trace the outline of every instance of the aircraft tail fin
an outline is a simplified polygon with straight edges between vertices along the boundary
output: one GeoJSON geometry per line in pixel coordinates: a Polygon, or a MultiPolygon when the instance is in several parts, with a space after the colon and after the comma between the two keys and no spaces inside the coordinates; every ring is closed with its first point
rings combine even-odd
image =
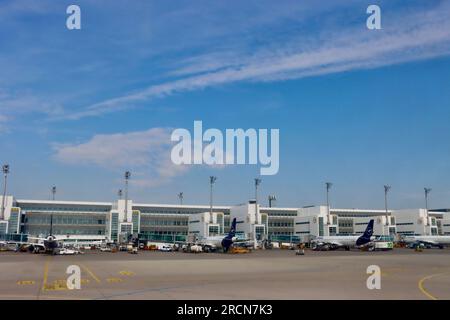
{"type": "Polygon", "coordinates": [[[229,233],[228,232],[228,237],[231,238],[235,236],[236,230],[236,218],[233,218],[229,233]]]}
{"type": "Polygon", "coordinates": [[[229,248],[232,245],[233,241],[234,236],[235,238],[236,230],[236,218],[234,218],[231,224],[230,230],[226,237],[222,240],[222,245],[224,252],[227,252],[229,248]]]}
{"type": "Polygon", "coordinates": [[[368,224],[363,234],[357,239],[356,243],[358,246],[366,244],[370,242],[373,234],[373,229],[374,221],[375,220],[371,219],[368,224]]]}

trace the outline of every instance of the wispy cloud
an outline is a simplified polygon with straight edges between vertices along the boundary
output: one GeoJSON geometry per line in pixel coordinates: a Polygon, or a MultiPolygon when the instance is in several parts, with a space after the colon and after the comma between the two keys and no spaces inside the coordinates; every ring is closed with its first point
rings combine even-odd
{"type": "Polygon", "coordinates": [[[369,31],[362,26],[349,28],[338,33],[323,33],[318,35],[316,40],[297,38],[290,39],[295,43],[259,48],[255,53],[229,52],[206,54],[184,60],[184,65],[178,69],[172,70],[169,74],[186,77],[150,86],[142,90],[96,103],[75,112],[55,118],[70,119],[78,119],[90,116],[96,116],[129,108],[150,99],[162,97],[176,93],[245,81],[276,81],[301,78],[354,70],[377,67],[446,55],[450,53],[450,22],[448,18],[450,11],[450,5],[445,3],[428,11],[402,16],[389,16],[392,22],[379,31],[369,31]]]}
{"type": "Polygon", "coordinates": [[[7,117],[3,115],[0,114],[0,134],[3,133],[8,132],[9,130],[7,126],[8,121],[9,121],[7,117]]]}
{"type": "Polygon", "coordinates": [[[12,115],[26,113],[40,113],[50,115],[56,115],[63,112],[63,108],[58,104],[54,102],[44,100],[36,96],[29,92],[25,91],[15,91],[13,92],[9,91],[0,89],[0,112],[5,115],[6,114],[12,115]]]}
{"type": "Polygon", "coordinates": [[[23,115],[36,114],[44,114],[42,115],[53,117],[64,113],[63,107],[57,103],[49,100],[46,101],[27,91],[11,91],[0,88],[0,132],[9,131],[9,124],[13,122],[15,118],[23,115]]]}
{"type": "MultiPolygon", "coordinates": [[[[172,128],[152,128],[147,130],[124,133],[100,134],[94,136],[86,142],[65,144],[57,143],[53,144],[54,153],[53,158],[58,162],[69,165],[92,165],[109,170],[120,172],[130,169],[133,173],[133,185],[141,187],[153,187],[170,182],[174,178],[188,172],[193,166],[188,164],[184,165],[175,165],[171,159],[171,149],[175,142],[171,141],[172,128]]],[[[212,169],[225,169],[225,165],[208,164],[204,162],[210,161],[209,156],[202,153],[204,165],[212,169]]],[[[221,150],[216,150],[215,157],[220,158],[234,159],[229,153],[223,154],[221,150]]],[[[199,142],[206,146],[206,142],[199,138],[199,142]]],[[[190,149],[193,155],[194,140],[190,149]]],[[[0,116],[0,129],[2,119],[0,116]]]]}
{"type": "Polygon", "coordinates": [[[171,160],[170,155],[171,140],[170,139],[171,130],[168,128],[153,128],[148,130],[127,133],[105,134],[94,135],[88,142],[73,144],[54,144],[55,153],[53,158],[62,163],[72,165],[93,165],[110,170],[119,171],[131,170],[133,174],[132,183],[137,186],[144,187],[153,187],[168,182],[174,177],[185,173],[188,169],[186,166],[174,165],[171,160]]]}
{"type": "Polygon", "coordinates": [[[8,18],[12,19],[18,15],[25,13],[43,14],[51,11],[51,3],[46,1],[41,1],[37,2],[32,0],[22,0],[18,1],[5,1],[0,4],[0,17],[4,20],[8,18]]]}

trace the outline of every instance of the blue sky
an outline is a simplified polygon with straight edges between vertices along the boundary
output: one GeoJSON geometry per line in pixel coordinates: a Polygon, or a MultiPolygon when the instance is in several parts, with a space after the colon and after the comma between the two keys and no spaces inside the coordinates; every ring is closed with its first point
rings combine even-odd
{"type": "Polygon", "coordinates": [[[332,204],[337,207],[383,208],[383,184],[391,184],[390,204],[396,208],[423,207],[423,186],[432,187],[430,202],[433,207],[450,207],[450,129],[448,122],[450,115],[450,4],[446,1],[362,1],[132,1],[55,1],[8,0],[0,2],[0,162],[11,164],[10,192],[19,198],[50,198],[50,185],[58,186],[58,199],[113,200],[122,184],[123,171],[133,171],[130,195],[135,201],[177,203],[177,192],[184,191],[186,203],[208,203],[208,175],[218,175],[215,200],[222,204],[240,204],[254,195],[252,180],[259,172],[258,166],[232,166],[221,168],[202,166],[179,168],[170,162],[170,132],[175,128],[192,129],[194,120],[202,120],[205,128],[280,128],[280,170],[276,176],[263,176],[260,197],[276,194],[279,206],[298,206],[325,203],[324,182],[333,181],[332,204]],[[65,26],[67,6],[74,3],[82,8],[82,31],[68,31],[65,26]],[[382,11],[382,30],[370,31],[366,29],[366,9],[369,4],[379,4],[382,11]]]}

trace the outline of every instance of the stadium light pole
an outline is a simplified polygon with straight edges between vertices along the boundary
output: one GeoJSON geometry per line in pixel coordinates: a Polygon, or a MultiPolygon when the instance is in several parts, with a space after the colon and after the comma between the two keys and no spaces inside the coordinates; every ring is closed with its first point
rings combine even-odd
{"type": "Polygon", "coordinates": [[[8,164],[6,164],[2,166],[2,171],[4,175],[4,184],[3,193],[2,204],[0,214],[1,214],[0,219],[1,220],[5,219],[4,218],[5,204],[6,199],[7,183],[7,175],[9,174],[10,170],[10,168],[8,164]]]}
{"type": "Polygon", "coordinates": [[[334,183],[328,182],[325,183],[326,189],[326,194],[327,210],[327,214],[328,224],[331,224],[330,208],[329,197],[329,192],[333,184],[334,183]]]}
{"type": "Polygon", "coordinates": [[[128,214],[128,186],[129,180],[131,176],[131,172],[130,171],[126,171],[125,174],[125,209],[124,222],[127,222],[128,214]]]}
{"type": "Polygon", "coordinates": [[[427,222],[428,224],[428,197],[429,193],[433,190],[430,188],[425,187],[424,189],[425,199],[426,216],[427,222]]]}
{"type": "Polygon", "coordinates": [[[424,189],[425,199],[425,207],[428,215],[428,197],[429,193],[433,190],[430,188],[425,187],[424,189]]]}
{"type": "Polygon", "coordinates": [[[386,225],[389,225],[388,220],[389,220],[388,211],[388,204],[387,197],[389,190],[390,192],[391,186],[389,185],[384,185],[385,202],[385,207],[386,221],[386,225]]]}
{"type": "Polygon", "coordinates": [[[269,195],[268,197],[269,205],[270,209],[272,207],[272,203],[277,200],[275,195],[269,195]]]}
{"type": "Polygon", "coordinates": [[[387,197],[389,190],[390,192],[391,186],[389,185],[384,185],[385,202],[385,212],[387,217],[388,215],[388,204],[387,197]]]}
{"type": "Polygon", "coordinates": [[[423,189],[425,192],[425,209],[427,209],[427,214],[428,212],[428,196],[430,193],[432,189],[430,188],[423,188],[423,189]]]}
{"type": "Polygon", "coordinates": [[[255,185],[255,220],[257,217],[257,213],[258,197],[258,186],[261,184],[262,180],[258,178],[256,178],[254,179],[255,185]]]}
{"type": "MultiPolygon", "coordinates": [[[[258,178],[256,178],[254,179],[255,187],[255,221],[257,221],[257,223],[261,223],[258,218],[258,186],[261,184],[262,180],[258,178]]],[[[254,246],[256,250],[257,242],[257,238],[256,231],[255,229],[254,238],[254,246]]]]}
{"type": "Polygon", "coordinates": [[[183,198],[184,196],[183,192],[180,192],[178,195],[178,197],[180,201],[180,205],[183,205],[183,198]]]}
{"type": "Polygon", "coordinates": [[[213,176],[208,177],[210,178],[210,221],[212,224],[213,203],[213,186],[215,183],[217,179],[217,177],[213,176]]]}
{"type": "Polygon", "coordinates": [[[56,190],[56,186],[52,186],[51,190],[52,196],[52,200],[55,201],[55,197],[57,189],[56,190]]]}

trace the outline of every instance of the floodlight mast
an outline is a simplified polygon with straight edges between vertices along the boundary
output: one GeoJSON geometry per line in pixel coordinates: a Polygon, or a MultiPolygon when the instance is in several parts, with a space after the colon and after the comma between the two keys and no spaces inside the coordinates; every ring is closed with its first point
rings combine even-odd
{"type": "Polygon", "coordinates": [[[128,188],[129,180],[131,176],[131,172],[130,171],[126,171],[124,176],[125,178],[125,207],[124,222],[127,222],[128,220],[128,188]]]}
{"type": "Polygon", "coordinates": [[[390,185],[384,185],[384,189],[385,205],[386,224],[387,225],[389,225],[389,221],[388,206],[388,192],[390,191],[391,187],[390,185]]]}
{"type": "Polygon", "coordinates": [[[1,208],[0,213],[0,220],[2,220],[4,219],[5,207],[6,196],[7,188],[7,177],[10,171],[10,167],[8,164],[4,164],[2,167],[2,171],[4,175],[4,182],[3,195],[1,208]]]}
{"type": "Polygon", "coordinates": [[[210,223],[214,222],[213,221],[213,216],[212,218],[213,212],[213,186],[215,183],[217,179],[217,177],[215,176],[211,176],[209,177],[210,179],[210,223]]]}
{"type": "Polygon", "coordinates": [[[259,178],[255,178],[254,180],[255,184],[255,219],[257,219],[257,215],[258,209],[257,211],[258,201],[258,187],[261,183],[263,181],[259,178]]]}
{"type": "Polygon", "coordinates": [[[427,211],[428,214],[428,208],[429,210],[428,203],[428,197],[429,193],[433,190],[430,188],[425,187],[424,189],[425,199],[425,207],[427,211]]]}
{"type": "Polygon", "coordinates": [[[325,183],[326,189],[326,194],[327,210],[327,214],[328,224],[332,225],[331,224],[331,216],[330,211],[329,194],[330,190],[333,184],[334,183],[328,182],[327,182],[325,183]]]}
{"type": "Polygon", "coordinates": [[[57,189],[56,190],[56,186],[52,186],[51,191],[52,196],[52,200],[55,201],[55,197],[57,189]]]}
{"type": "Polygon", "coordinates": [[[426,187],[424,188],[425,200],[426,216],[427,222],[428,224],[428,215],[429,211],[428,202],[428,197],[429,193],[433,190],[430,188],[426,187]]]}
{"type": "Polygon", "coordinates": [[[275,202],[277,200],[275,195],[269,195],[268,198],[269,204],[269,208],[271,208],[274,201],[275,202]]]}

